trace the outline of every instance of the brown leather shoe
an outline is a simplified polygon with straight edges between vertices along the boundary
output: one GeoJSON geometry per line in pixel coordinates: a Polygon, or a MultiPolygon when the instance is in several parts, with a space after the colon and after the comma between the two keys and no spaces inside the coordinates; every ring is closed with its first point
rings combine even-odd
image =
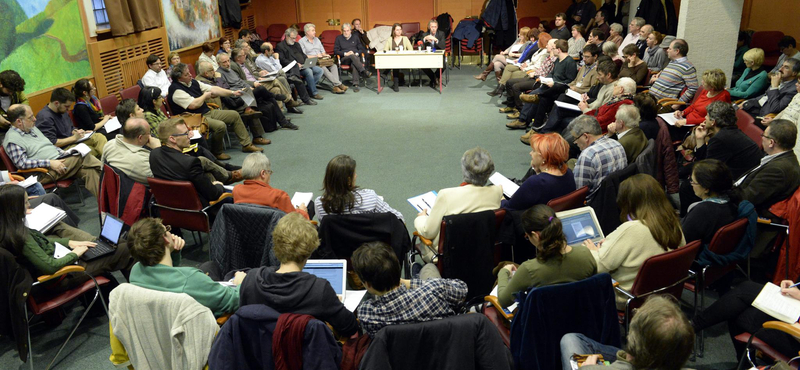
{"type": "Polygon", "coordinates": [[[534,103],[534,104],[538,103],[539,99],[539,98],[538,94],[521,94],[520,96],[520,100],[527,103],[534,103]]]}
{"type": "Polygon", "coordinates": [[[499,113],[513,113],[519,111],[515,108],[517,107],[505,107],[499,109],[499,113]]]}
{"type": "Polygon", "coordinates": [[[295,100],[291,100],[285,105],[289,108],[292,108],[297,107],[303,105],[302,102],[295,100]]]}
{"type": "Polygon", "coordinates": [[[344,94],[345,92],[342,88],[338,86],[334,86],[332,90],[334,94],[344,94]]]}
{"type": "Polygon", "coordinates": [[[520,115],[520,112],[518,111],[507,115],[506,117],[509,119],[518,119],[520,115]]]}
{"type": "Polygon", "coordinates": [[[519,120],[515,120],[507,124],[506,125],[507,128],[514,129],[523,129],[527,128],[527,124],[526,123],[519,120]]]}
{"type": "Polygon", "coordinates": [[[535,132],[534,130],[530,130],[520,137],[520,140],[523,144],[530,145],[530,139],[535,132]]]}
{"type": "Polygon", "coordinates": [[[230,171],[230,177],[223,183],[226,185],[233,183],[238,182],[243,180],[243,178],[241,170],[230,171]]]}
{"type": "Polygon", "coordinates": [[[346,85],[342,84],[338,86],[340,87],[339,88],[345,91],[349,90],[348,89],[348,87],[346,85]]]}
{"type": "Polygon", "coordinates": [[[253,139],[253,143],[257,145],[267,145],[271,144],[271,140],[260,137],[253,139]]]}
{"type": "Polygon", "coordinates": [[[310,97],[316,100],[323,100],[323,98],[320,94],[316,94],[316,95],[310,97]]]}
{"type": "MultiPolygon", "coordinates": [[[[242,148],[242,152],[262,152],[263,150],[264,149],[251,144],[247,146],[242,148]]],[[[268,139],[265,140],[269,141],[268,139]]]]}
{"type": "Polygon", "coordinates": [[[231,156],[224,153],[219,153],[221,154],[216,154],[215,157],[219,160],[227,160],[231,159],[231,156]]]}

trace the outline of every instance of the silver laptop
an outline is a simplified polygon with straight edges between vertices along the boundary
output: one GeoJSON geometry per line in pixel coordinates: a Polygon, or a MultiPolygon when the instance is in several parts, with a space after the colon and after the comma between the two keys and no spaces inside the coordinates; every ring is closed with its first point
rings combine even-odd
{"type": "Polygon", "coordinates": [[[303,63],[301,68],[310,68],[316,66],[318,60],[319,59],[315,57],[313,58],[307,58],[305,62],[303,63]]]}
{"type": "Polygon", "coordinates": [[[561,220],[563,231],[566,237],[568,245],[572,246],[581,245],[584,240],[590,239],[596,244],[600,241],[605,238],[594,211],[593,208],[587,206],[571,210],[556,213],[556,216],[561,220]]]}
{"type": "Polygon", "coordinates": [[[347,278],[346,280],[347,268],[347,261],[344,259],[311,259],[306,262],[303,271],[328,281],[334,290],[341,302],[345,301],[347,278]]]}

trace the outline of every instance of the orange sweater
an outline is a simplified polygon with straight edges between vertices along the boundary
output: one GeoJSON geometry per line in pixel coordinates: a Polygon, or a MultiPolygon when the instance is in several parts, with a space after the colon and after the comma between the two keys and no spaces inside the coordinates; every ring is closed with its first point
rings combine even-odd
{"type": "Polygon", "coordinates": [[[236,185],[233,190],[234,199],[234,203],[247,203],[267,206],[279,209],[287,213],[293,212],[297,212],[309,219],[308,213],[293,206],[287,193],[279,189],[272,188],[269,184],[255,180],[245,180],[243,184],[236,185]]]}

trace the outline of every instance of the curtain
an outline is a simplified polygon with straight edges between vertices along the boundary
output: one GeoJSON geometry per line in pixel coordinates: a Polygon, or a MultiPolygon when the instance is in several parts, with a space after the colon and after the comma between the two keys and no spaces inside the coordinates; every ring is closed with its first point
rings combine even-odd
{"type": "Polygon", "coordinates": [[[162,18],[160,0],[104,0],[112,34],[114,36],[120,36],[142,31],[162,26],[162,18]]]}

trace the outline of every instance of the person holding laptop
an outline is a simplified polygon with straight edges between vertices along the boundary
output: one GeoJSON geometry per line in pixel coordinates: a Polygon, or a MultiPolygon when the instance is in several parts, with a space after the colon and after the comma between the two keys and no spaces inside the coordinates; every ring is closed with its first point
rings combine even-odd
{"type": "Polygon", "coordinates": [[[359,326],[353,313],[347,310],[328,281],[311,274],[302,271],[311,254],[316,250],[320,243],[316,228],[299,213],[293,212],[280,219],[273,232],[273,252],[280,262],[280,267],[266,266],[249,270],[241,285],[239,301],[242,306],[253,304],[264,304],[281,313],[307,314],[329,323],[340,336],[348,337],[358,332],[359,326]]]}
{"type": "Polygon", "coordinates": [[[129,279],[130,283],[140,287],[164,292],[181,293],[186,293],[202,305],[209,308],[216,317],[235,312],[239,307],[239,286],[247,273],[239,271],[235,273],[233,282],[236,286],[226,286],[214,281],[200,269],[192,267],[182,267],[174,266],[174,262],[180,262],[180,251],[184,246],[186,241],[170,232],[170,227],[163,225],[160,218],[144,218],[133,224],[129,232],[130,251],[137,263],[132,268],[129,279]]]}
{"type": "MultiPolygon", "coordinates": [[[[77,264],[84,267],[87,273],[93,276],[109,273],[113,271],[121,271],[127,280],[133,261],[125,243],[120,243],[112,254],[86,262],[79,258],[90,248],[95,246],[95,237],[82,231],[84,240],[73,240],[65,238],[47,237],[41,233],[25,226],[25,217],[29,207],[28,197],[23,187],[12,184],[0,185],[0,206],[3,210],[0,220],[0,246],[10,252],[19,259],[20,263],[28,269],[33,276],[48,275],[54,273],[63,267],[72,264],[77,264]],[[54,256],[56,252],[56,243],[68,248],[70,252],[58,258],[54,256]]],[[[89,276],[78,274],[68,275],[62,285],[66,287],[73,287],[87,280],[89,276]]]]}
{"type": "Polygon", "coordinates": [[[517,267],[510,263],[498,272],[498,300],[504,308],[514,303],[514,293],[536,287],[573,282],[587,278],[597,273],[597,263],[589,249],[582,245],[572,247],[567,244],[567,239],[563,232],[561,220],[557,217],[553,209],[543,204],[534,206],[523,213],[521,222],[526,238],[536,249],[536,258],[524,262],[517,267]]]}
{"type": "MultiPolygon", "coordinates": [[[[645,174],[636,174],[621,183],[617,200],[622,217],[627,220],[598,244],[588,240],[584,241],[584,245],[591,250],[596,261],[598,273],[608,272],[621,288],[630,290],[641,266],[649,257],[673,250],[686,244],[679,219],[666,196],[662,186],[652,176],[645,174]]],[[[624,309],[626,297],[617,292],[617,309],[624,309]]]]}

